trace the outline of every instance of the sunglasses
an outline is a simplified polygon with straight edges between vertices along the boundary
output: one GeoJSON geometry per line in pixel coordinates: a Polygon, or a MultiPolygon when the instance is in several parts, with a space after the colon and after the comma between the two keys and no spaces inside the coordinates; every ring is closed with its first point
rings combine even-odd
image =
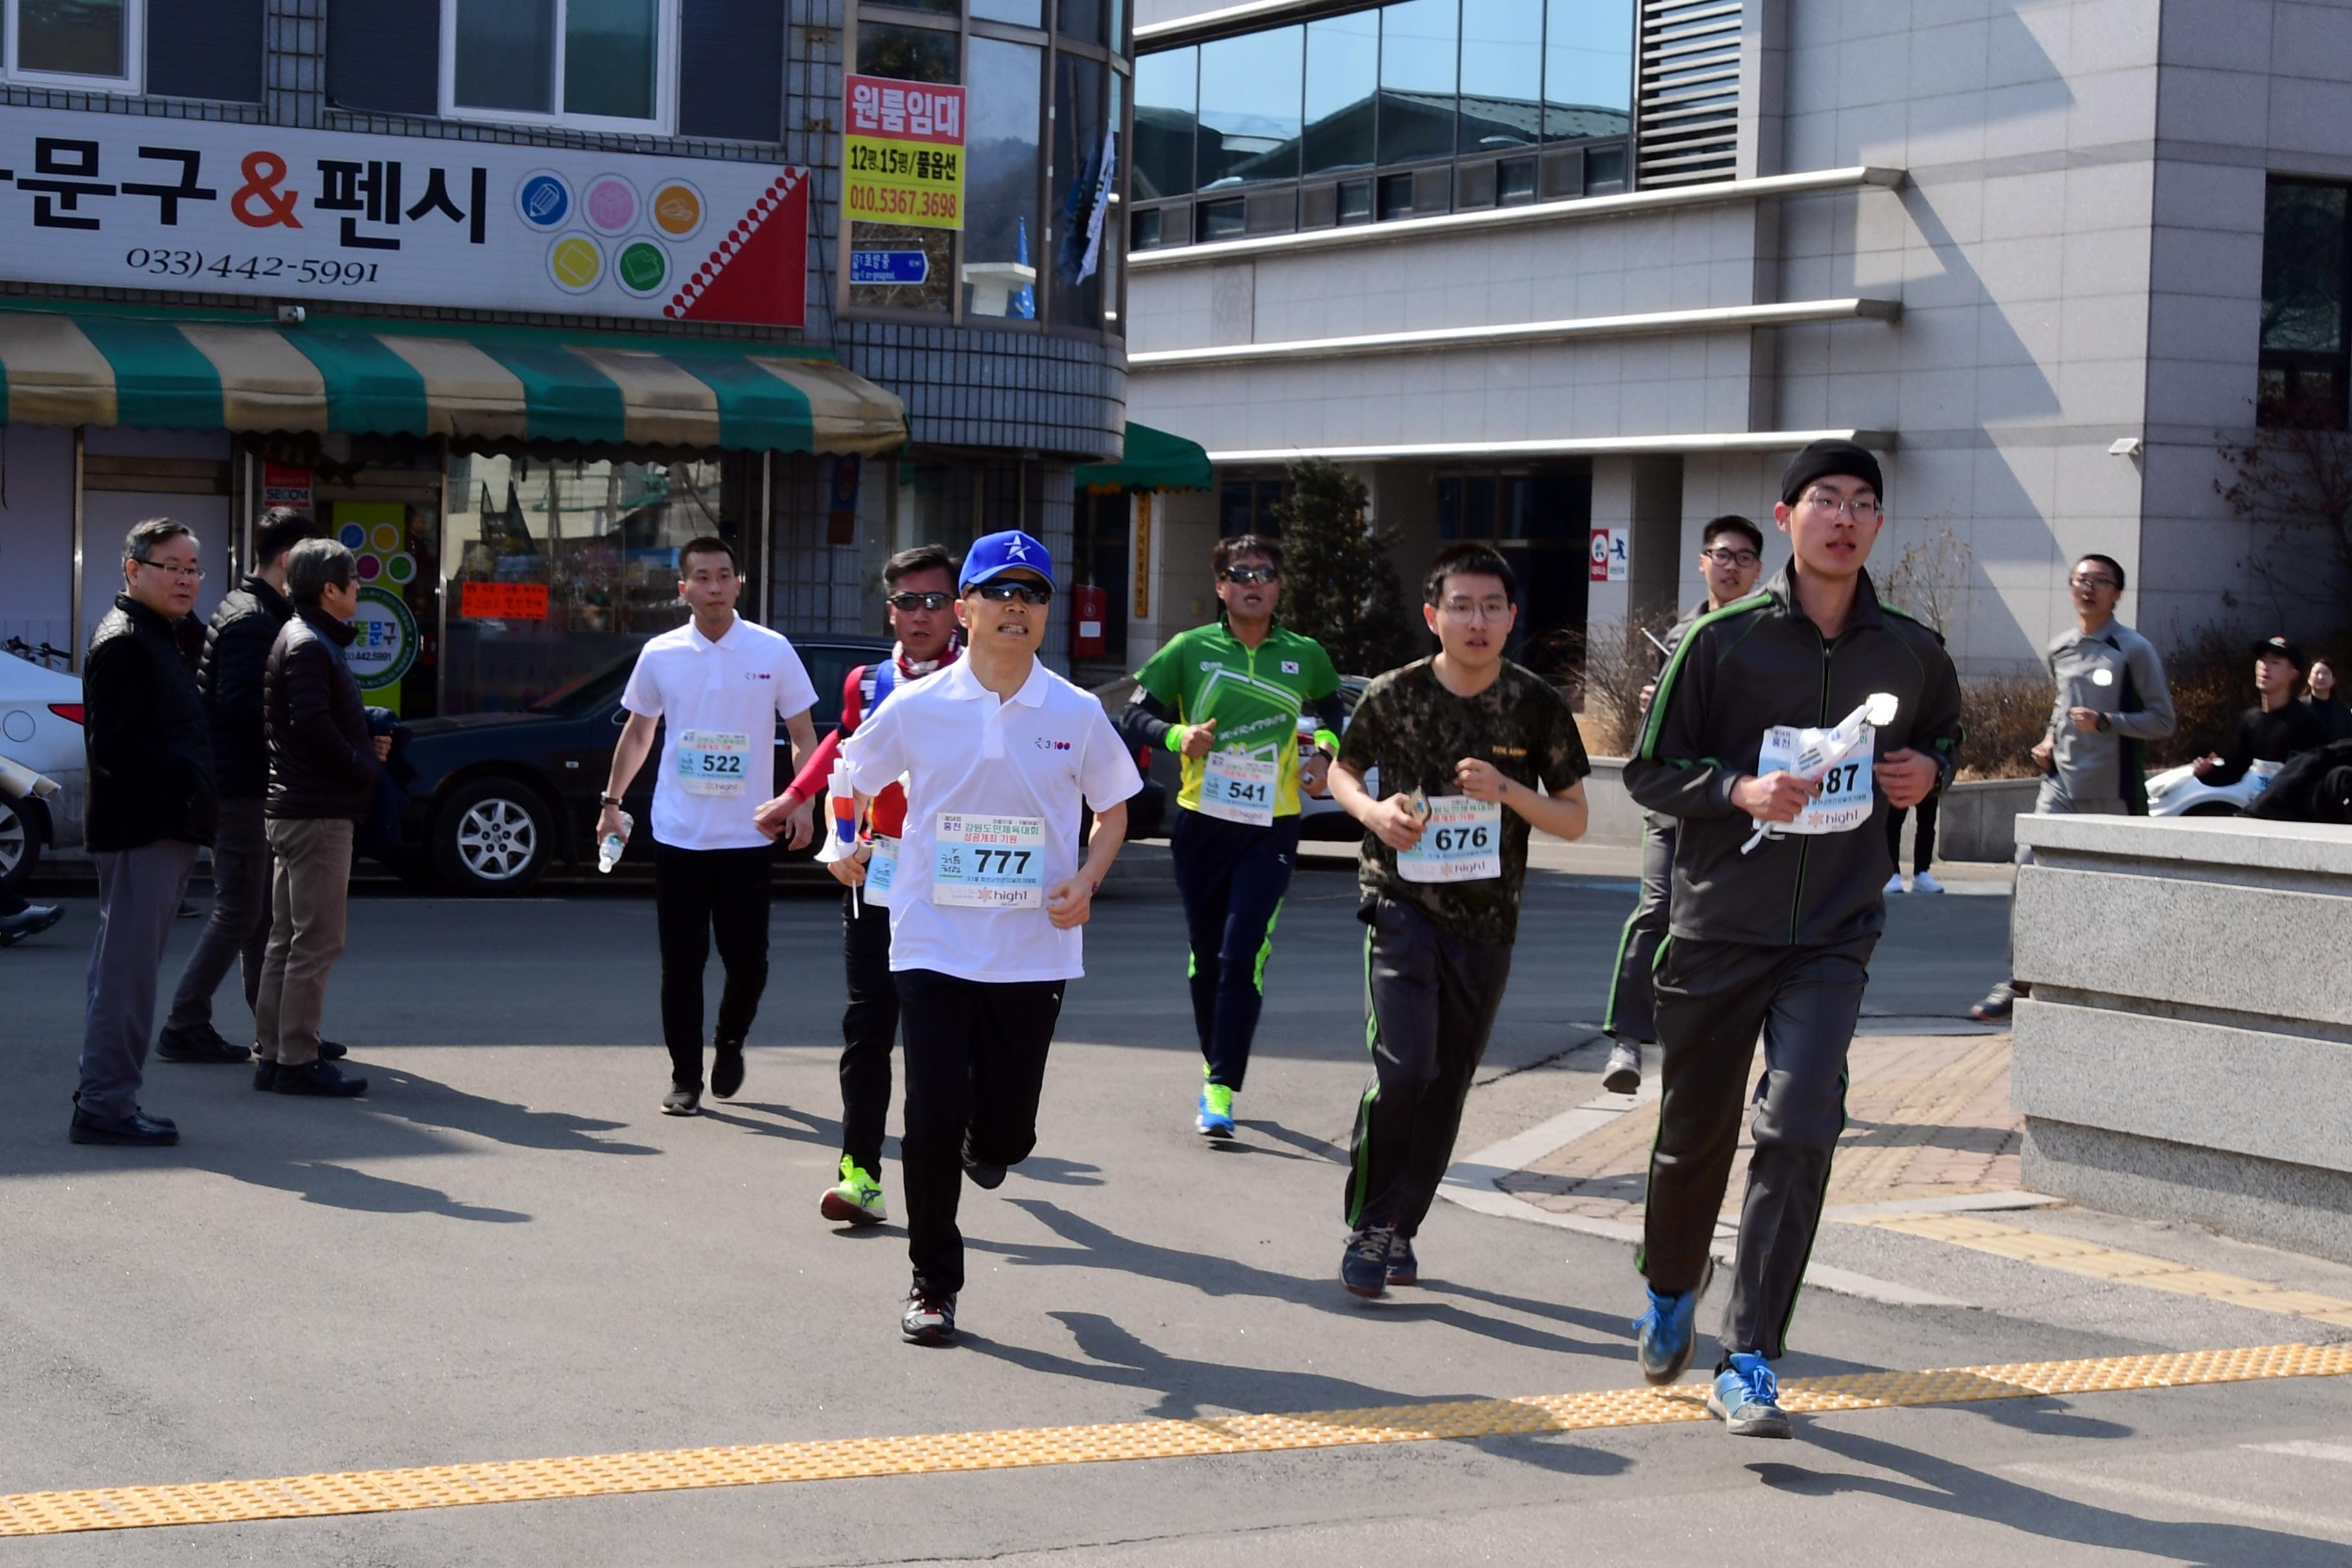
{"type": "Polygon", "coordinates": [[[945,609],[952,596],[943,592],[911,593],[906,592],[889,595],[887,602],[893,607],[905,612],[924,611],[937,612],[945,609]]]}
{"type": "Polygon", "coordinates": [[[1222,581],[1233,584],[1246,585],[1273,584],[1278,580],[1279,573],[1273,567],[1257,567],[1242,566],[1223,568],[1218,574],[1222,581]]]}
{"type": "Polygon", "coordinates": [[[1054,590],[1048,585],[1020,581],[992,581],[977,585],[976,591],[983,599],[999,603],[1008,603],[1017,598],[1023,602],[1034,605],[1045,605],[1052,600],[1054,590]]]}

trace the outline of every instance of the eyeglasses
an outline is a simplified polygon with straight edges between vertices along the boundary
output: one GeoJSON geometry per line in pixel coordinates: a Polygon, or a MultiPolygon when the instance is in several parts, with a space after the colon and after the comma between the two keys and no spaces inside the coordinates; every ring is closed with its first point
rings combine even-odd
{"type": "Polygon", "coordinates": [[[908,593],[892,594],[887,601],[891,606],[905,612],[944,610],[950,601],[951,595],[944,592],[908,593]]]}
{"type": "Polygon", "coordinates": [[[2105,588],[2114,589],[2119,586],[2114,578],[2101,574],[2076,574],[2069,579],[2073,586],[2089,588],[2105,588]]]}
{"type": "Polygon", "coordinates": [[[1499,622],[1508,616],[1511,607],[1507,600],[1500,598],[1479,600],[1458,597],[1445,600],[1441,606],[1445,617],[1457,624],[1469,625],[1482,621],[1499,622]]]}
{"type": "Polygon", "coordinates": [[[1017,598],[1024,603],[1034,605],[1047,605],[1053,597],[1053,589],[1048,585],[1020,581],[993,581],[979,584],[976,590],[982,598],[992,602],[1008,603],[1017,598]]]}
{"type": "Polygon", "coordinates": [[[177,565],[173,563],[137,559],[135,564],[149,567],[173,576],[191,581],[202,581],[205,575],[205,569],[200,565],[177,565]]]}
{"type": "Polygon", "coordinates": [[[1217,574],[1222,581],[1236,584],[1246,585],[1271,584],[1278,580],[1279,571],[1270,566],[1257,567],[1242,566],[1222,568],[1217,574]]]}
{"type": "Polygon", "coordinates": [[[1879,515],[1881,509],[1876,498],[1858,497],[1844,500],[1827,491],[1814,490],[1803,498],[1810,504],[1822,509],[1843,514],[1858,521],[1869,520],[1879,515]]]}
{"type": "Polygon", "coordinates": [[[1702,558],[1724,565],[1734,565],[1743,568],[1757,566],[1760,561],[1759,553],[1752,550],[1735,550],[1725,548],[1716,548],[1701,551],[1702,558]]]}

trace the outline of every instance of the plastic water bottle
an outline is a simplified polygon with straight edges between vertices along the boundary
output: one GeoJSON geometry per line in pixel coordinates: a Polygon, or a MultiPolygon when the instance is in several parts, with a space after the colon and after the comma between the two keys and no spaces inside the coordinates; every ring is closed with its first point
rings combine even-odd
{"type": "Polygon", "coordinates": [[[598,869],[601,874],[608,874],[622,857],[627,838],[634,826],[634,818],[625,811],[619,814],[622,826],[621,832],[606,834],[600,841],[598,855],[598,869]]]}

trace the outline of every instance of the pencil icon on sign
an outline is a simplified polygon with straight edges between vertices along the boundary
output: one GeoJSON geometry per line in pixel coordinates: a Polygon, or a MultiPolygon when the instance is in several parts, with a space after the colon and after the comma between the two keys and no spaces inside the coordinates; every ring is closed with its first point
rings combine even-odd
{"type": "Polygon", "coordinates": [[[552,216],[562,200],[560,189],[550,182],[540,184],[528,195],[527,203],[529,216],[533,221],[545,222],[552,216]]]}

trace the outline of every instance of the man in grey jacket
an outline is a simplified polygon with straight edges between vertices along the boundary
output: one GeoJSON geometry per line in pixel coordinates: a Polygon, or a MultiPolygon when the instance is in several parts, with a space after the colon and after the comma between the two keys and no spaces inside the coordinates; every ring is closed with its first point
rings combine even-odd
{"type": "MultiPolygon", "coordinates": [[[[2069,584],[2079,625],[2050,644],[2048,660],[2054,686],[2053,708],[2046,733],[2032,753],[2042,774],[2034,814],[2146,815],[2144,742],[2171,735],[2176,726],[2175,710],[2160,658],[2152,644],[2114,616],[2127,578],[2122,566],[2107,555],[2092,553],[2077,559],[2069,584]]],[[[2000,983],[1969,1011],[1980,1022],[2010,1018],[2020,988],[2012,977],[2000,983]]]]}

